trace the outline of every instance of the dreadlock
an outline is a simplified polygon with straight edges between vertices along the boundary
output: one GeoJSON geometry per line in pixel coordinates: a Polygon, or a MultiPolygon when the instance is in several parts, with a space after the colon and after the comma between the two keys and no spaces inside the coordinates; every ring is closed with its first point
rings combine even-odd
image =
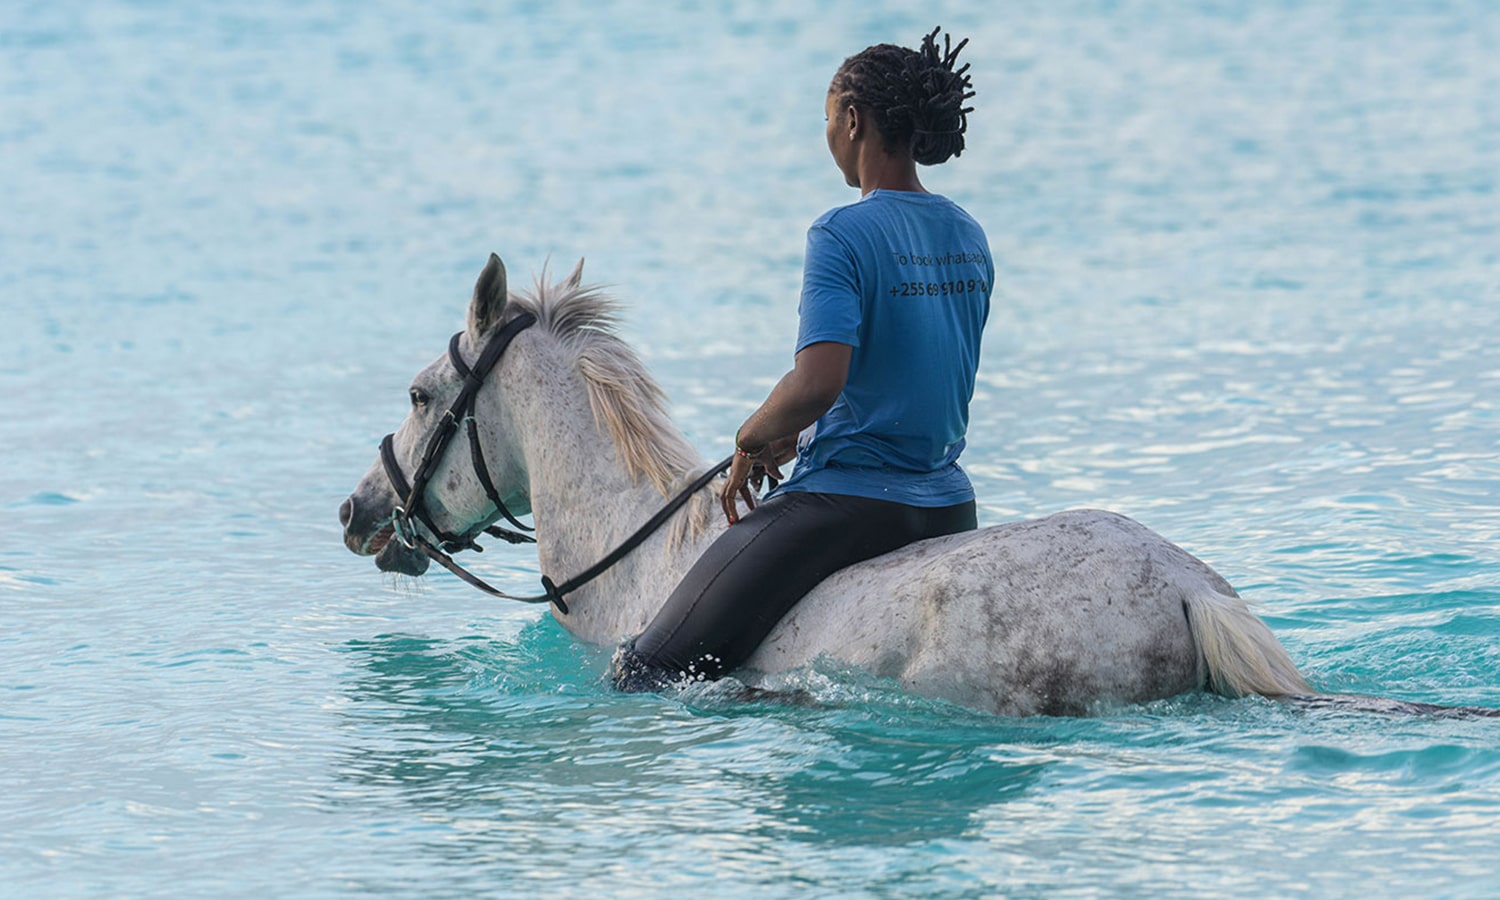
{"type": "Polygon", "coordinates": [[[886,152],[909,151],[915,162],[931,166],[962,154],[968,114],[974,110],[962,104],[974,95],[966,63],[955,71],[953,67],[959,52],[969,43],[967,38],[953,46],[951,36],[945,34],[941,53],[935,39],[941,31],[941,26],[926,35],[917,51],[891,44],[876,44],[845,60],[835,75],[829,91],[838,96],[840,109],[852,104],[872,112],[886,152]]]}

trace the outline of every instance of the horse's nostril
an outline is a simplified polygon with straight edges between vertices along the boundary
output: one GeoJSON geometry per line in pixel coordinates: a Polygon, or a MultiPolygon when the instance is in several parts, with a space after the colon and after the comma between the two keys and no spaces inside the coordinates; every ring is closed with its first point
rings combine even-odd
{"type": "Polygon", "coordinates": [[[351,496],[344,501],[339,508],[339,518],[341,525],[347,529],[353,517],[354,508],[351,496]]]}

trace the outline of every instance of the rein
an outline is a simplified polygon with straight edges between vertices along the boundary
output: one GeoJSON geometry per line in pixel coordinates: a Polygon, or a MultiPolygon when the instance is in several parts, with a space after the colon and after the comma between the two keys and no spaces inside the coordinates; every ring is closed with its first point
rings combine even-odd
{"type": "Polygon", "coordinates": [[[396,537],[408,550],[417,550],[474,587],[494,597],[527,603],[554,603],[564,616],[570,611],[563,598],[598,577],[649,538],[696,493],[729,468],[734,458],[730,456],[698,477],[600,561],[559,585],[546,575],[540,577],[544,594],[520,597],[496,589],[454,561],[450,553],[466,549],[483,550],[475,541],[477,530],[513,543],[535,543],[535,537],[493,525],[457,534],[440,529],[434,524],[425,502],[427,483],[462,421],[466,423],[473,467],[488,497],[502,517],[525,533],[535,529],[520,522],[507,508],[492,481],[483,457],[475,415],[477,392],[516,335],[537,322],[530,313],[523,313],[501,327],[490,339],[472,369],[465,364],[458,350],[462,332],[455,334],[449,342],[449,361],[466,381],[432,435],[409,486],[396,460],[393,433],[383,437],[379,453],[386,475],[401,502],[395,507],[391,523],[396,537]],[[422,523],[439,540],[436,546],[418,533],[413,517],[422,523]]]}
{"type": "MultiPolygon", "coordinates": [[[[498,598],[527,603],[554,603],[565,616],[570,611],[563,597],[592,581],[626,556],[646,540],[677,512],[692,496],[729,468],[733,460],[732,455],[704,473],[670,500],[667,504],[600,561],[559,585],[546,575],[540,577],[544,593],[536,595],[520,596],[507,593],[495,588],[464,568],[451,557],[419,535],[415,535],[412,549],[418,549],[470,585],[490,595],[498,598]]],[[[475,544],[472,549],[483,550],[475,544]]]]}

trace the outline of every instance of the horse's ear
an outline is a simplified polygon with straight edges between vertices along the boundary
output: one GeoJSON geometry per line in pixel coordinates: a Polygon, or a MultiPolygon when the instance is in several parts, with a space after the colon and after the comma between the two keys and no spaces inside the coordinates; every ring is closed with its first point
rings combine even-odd
{"type": "Polygon", "coordinates": [[[477,339],[500,322],[508,298],[506,273],[503,261],[492,252],[484,269],[477,280],[468,314],[467,325],[470,335],[477,339]]]}
{"type": "Polygon", "coordinates": [[[582,271],[584,263],[584,259],[580,258],[570,274],[567,277],[564,282],[565,286],[569,289],[577,289],[581,286],[582,271]]]}

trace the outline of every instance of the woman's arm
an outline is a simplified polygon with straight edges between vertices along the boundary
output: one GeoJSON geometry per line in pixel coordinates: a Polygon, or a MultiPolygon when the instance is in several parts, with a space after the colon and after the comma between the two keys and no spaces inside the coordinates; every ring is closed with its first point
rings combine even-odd
{"type": "Polygon", "coordinates": [[[835,342],[819,342],[807,346],[796,354],[794,368],[783,376],[760,407],[746,419],[738,432],[739,447],[748,450],[766,446],[783,438],[795,436],[825,413],[837,399],[846,384],[853,347],[835,342]]]}
{"type": "Polygon", "coordinates": [[[753,468],[760,464],[772,478],[783,480],[777,464],[789,458],[788,447],[794,448],[797,435],[826,412],[838,398],[846,383],[853,348],[847,344],[825,341],[808,345],[796,354],[793,369],[783,376],[760,407],[746,419],[737,433],[737,451],[721,496],[721,503],[731,525],[738,520],[736,497],[743,498],[749,508],[754,509],[754,497],[747,483],[753,468]]]}

